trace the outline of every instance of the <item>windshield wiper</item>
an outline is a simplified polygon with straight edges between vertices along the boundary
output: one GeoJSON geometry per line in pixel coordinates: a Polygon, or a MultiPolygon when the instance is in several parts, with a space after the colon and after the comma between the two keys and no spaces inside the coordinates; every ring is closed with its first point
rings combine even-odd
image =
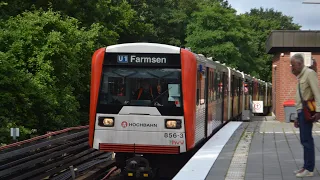
{"type": "Polygon", "coordinates": [[[169,88],[158,96],[158,97],[154,99],[151,103],[152,106],[153,104],[156,100],[162,96],[167,92],[169,91],[169,89],[173,88],[171,87],[169,88]]]}

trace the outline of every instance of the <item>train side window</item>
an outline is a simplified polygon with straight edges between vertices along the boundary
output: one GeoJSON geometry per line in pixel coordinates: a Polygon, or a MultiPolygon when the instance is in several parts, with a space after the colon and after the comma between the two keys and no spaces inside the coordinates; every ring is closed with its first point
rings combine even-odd
{"type": "Polygon", "coordinates": [[[238,79],[235,75],[234,83],[235,83],[234,89],[235,95],[233,96],[238,96],[238,89],[239,91],[238,86],[238,79]]]}
{"type": "Polygon", "coordinates": [[[259,98],[260,102],[263,94],[263,89],[261,84],[259,84],[259,98]]]}
{"type": "Polygon", "coordinates": [[[265,83],[262,87],[262,91],[263,101],[265,100],[266,94],[266,86],[265,83]]]}
{"type": "Polygon", "coordinates": [[[228,77],[228,76],[225,72],[223,75],[224,77],[224,81],[223,86],[225,90],[224,93],[224,97],[227,97],[228,96],[229,88],[228,90],[229,86],[228,82],[229,84],[228,80],[229,82],[228,77]]]}
{"type": "Polygon", "coordinates": [[[223,89],[223,82],[224,84],[223,79],[223,73],[221,72],[219,72],[218,75],[219,78],[217,82],[218,84],[217,88],[219,93],[218,92],[218,96],[219,94],[218,99],[223,99],[224,94],[223,89]]]}
{"type": "Polygon", "coordinates": [[[232,75],[231,78],[231,93],[230,94],[232,98],[234,95],[234,75],[232,75]]]}
{"type": "Polygon", "coordinates": [[[235,75],[234,84],[235,84],[234,88],[234,92],[235,92],[234,96],[238,96],[238,89],[239,91],[238,86],[238,79],[235,75]]]}
{"type": "Polygon", "coordinates": [[[215,92],[213,84],[214,84],[214,72],[211,71],[211,81],[210,79],[211,83],[211,89],[210,87],[211,91],[211,97],[210,98],[212,103],[214,100],[214,98],[215,92]]]}
{"type": "Polygon", "coordinates": [[[213,102],[213,96],[214,92],[213,85],[213,79],[214,81],[213,77],[214,79],[213,73],[214,72],[210,71],[211,76],[210,79],[210,92],[209,90],[210,94],[210,102],[213,102]]]}
{"type": "Polygon", "coordinates": [[[210,92],[209,90],[210,94],[210,102],[213,102],[214,101],[214,97],[215,93],[214,86],[213,87],[214,83],[214,74],[211,70],[210,72],[210,92]]]}
{"type": "Polygon", "coordinates": [[[214,88],[213,86],[214,90],[214,98],[213,96],[214,100],[214,101],[218,99],[220,95],[219,90],[219,79],[218,79],[220,76],[217,71],[215,71],[214,76],[214,86],[213,84],[214,88]]]}
{"type": "Polygon", "coordinates": [[[209,67],[208,75],[207,79],[208,77],[207,83],[208,81],[207,86],[207,88],[206,88],[208,92],[206,93],[207,95],[207,101],[210,102],[211,102],[211,88],[210,90],[211,84],[211,71],[209,67]]]}
{"type": "Polygon", "coordinates": [[[241,82],[240,84],[240,79],[239,77],[237,81],[238,87],[237,85],[238,89],[237,87],[238,91],[238,96],[240,96],[240,89],[241,91],[240,86],[241,82]]]}
{"type": "Polygon", "coordinates": [[[207,79],[208,77],[208,83],[207,92],[208,90],[207,96],[208,94],[207,101],[210,102],[211,102],[211,91],[212,93],[211,88],[211,69],[209,69],[208,75],[207,79]]]}
{"type": "Polygon", "coordinates": [[[239,86],[239,78],[237,78],[236,81],[236,96],[239,96],[239,89],[240,91],[239,86]]]}
{"type": "Polygon", "coordinates": [[[235,96],[239,95],[237,94],[238,88],[238,80],[236,76],[234,76],[234,96],[235,96]]]}
{"type": "Polygon", "coordinates": [[[219,88],[221,86],[221,92],[220,90],[221,95],[220,93],[220,98],[223,99],[226,94],[225,93],[226,89],[225,85],[226,87],[225,82],[227,81],[223,78],[226,78],[224,77],[224,73],[221,73],[220,75],[221,77],[220,81],[221,85],[219,83],[219,88]]]}
{"type": "MultiPolygon", "coordinates": [[[[201,105],[205,103],[206,102],[206,98],[205,91],[207,89],[205,81],[206,81],[204,77],[203,76],[202,74],[202,78],[200,80],[200,103],[201,105]]],[[[203,71],[204,69],[204,74],[207,74],[205,73],[206,69],[204,67],[203,71]]],[[[207,76],[206,78],[208,78],[207,76]]]]}
{"type": "Polygon", "coordinates": [[[222,92],[223,88],[223,82],[224,84],[223,79],[223,75],[220,71],[218,74],[219,78],[217,82],[218,84],[218,88],[217,86],[218,90],[218,93],[219,91],[218,96],[219,94],[218,99],[223,99],[223,90],[222,92]]]}
{"type": "Polygon", "coordinates": [[[253,86],[251,81],[247,83],[249,84],[248,85],[249,95],[252,95],[252,86],[253,86]]]}
{"type": "Polygon", "coordinates": [[[243,93],[243,88],[244,84],[242,83],[244,83],[242,78],[239,78],[239,95],[240,97],[243,93]]]}
{"type": "Polygon", "coordinates": [[[240,92],[239,83],[239,78],[237,78],[236,81],[236,96],[239,96],[239,90],[240,92]]]}
{"type": "Polygon", "coordinates": [[[237,96],[237,90],[238,90],[237,86],[238,88],[237,83],[237,78],[235,75],[234,79],[234,83],[233,81],[234,86],[233,90],[234,94],[234,96],[237,96]]]}
{"type": "Polygon", "coordinates": [[[224,73],[220,76],[222,76],[221,83],[222,81],[222,90],[224,90],[220,92],[222,92],[221,97],[222,99],[227,96],[227,93],[228,89],[227,88],[228,84],[227,83],[228,79],[226,79],[227,77],[226,78],[225,73],[224,73]]]}
{"type": "Polygon", "coordinates": [[[238,86],[238,93],[237,91],[239,97],[241,94],[241,88],[242,90],[241,85],[241,78],[238,78],[238,82],[237,80],[238,86]]]}

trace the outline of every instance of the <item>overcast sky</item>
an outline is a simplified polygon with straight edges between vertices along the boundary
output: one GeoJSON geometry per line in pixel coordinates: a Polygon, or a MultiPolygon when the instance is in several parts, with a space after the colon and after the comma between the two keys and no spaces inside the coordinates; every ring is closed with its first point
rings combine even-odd
{"type": "MultiPolygon", "coordinates": [[[[298,24],[302,26],[301,30],[320,30],[320,4],[302,4],[302,2],[307,0],[229,0],[228,1],[230,5],[240,13],[244,13],[250,11],[251,8],[257,8],[261,7],[266,8],[273,8],[276,10],[281,12],[286,15],[291,16],[293,17],[293,21],[298,24]]],[[[316,2],[320,2],[320,0],[308,0],[309,1],[316,2]]]]}

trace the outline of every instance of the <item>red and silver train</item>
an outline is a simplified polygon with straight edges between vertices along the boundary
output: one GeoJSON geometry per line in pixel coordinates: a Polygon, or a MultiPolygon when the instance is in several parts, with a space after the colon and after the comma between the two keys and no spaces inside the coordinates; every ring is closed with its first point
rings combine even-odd
{"type": "Polygon", "coordinates": [[[207,140],[214,132],[230,120],[249,120],[252,115],[252,101],[264,101],[264,113],[269,113],[272,102],[271,96],[272,88],[270,83],[265,82],[213,60],[179,47],[168,45],[152,43],[129,43],[109,46],[98,50],[94,53],[92,60],[92,69],[90,99],[90,122],[89,143],[92,148],[116,153],[116,161],[120,167],[125,167],[125,160],[131,157],[133,153],[142,155],[146,157],[153,157],[164,155],[178,156],[195,148],[197,144],[207,140]]]}

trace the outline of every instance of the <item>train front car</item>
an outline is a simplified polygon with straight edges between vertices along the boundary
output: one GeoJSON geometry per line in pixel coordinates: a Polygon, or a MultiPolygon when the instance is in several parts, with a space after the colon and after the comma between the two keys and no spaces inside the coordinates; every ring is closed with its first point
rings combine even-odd
{"type": "Polygon", "coordinates": [[[93,148],[116,153],[116,157],[117,165],[127,170],[134,167],[140,167],[133,164],[141,160],[141,163],[147,164],[146,159],[141,157],[154,157],[158,155],[179,154],[192,149],[195,144],[195,118],[196,76],[196,60],[194,55],[187,50],[172,46],[152,43],[130,43],[126,44],[115,45],[100,49],[93,54],[92,65],[90,115],[90,126],[89,143],[93,148]],[[125,164],[126,160],[131,157],[140,159],[131,159],[125,164]]]}

